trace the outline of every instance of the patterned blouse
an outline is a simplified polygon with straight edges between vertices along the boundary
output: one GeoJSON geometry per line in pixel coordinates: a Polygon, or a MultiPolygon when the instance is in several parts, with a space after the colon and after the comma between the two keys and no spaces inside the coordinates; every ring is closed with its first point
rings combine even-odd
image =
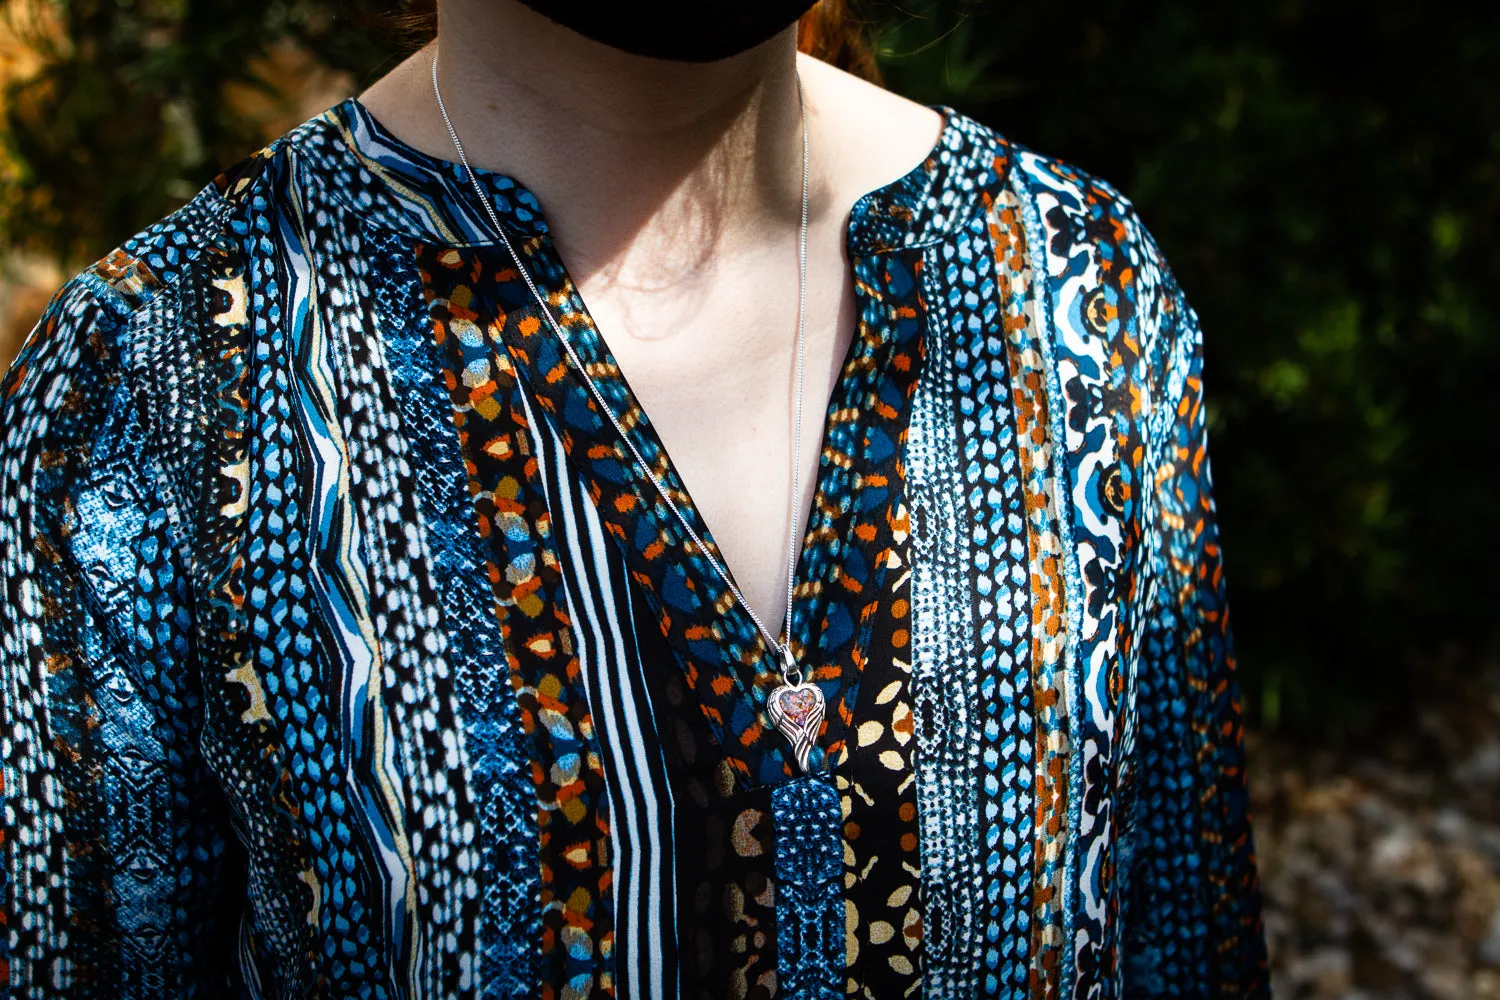
{"type": "MultiPolygon", "coordinates": [[[[1077,998],[1260,995],[1267,982],[1231,639],[1207,456],[1200,327],[1130,203],[1101,180],[1020,147],[946,105],[941,138],[921,165],[854,203],[846,233],[859,321],[827,408],[815,498],[798,564],[792,644],[829,707],[807,774],[765,712],[778,673],[762,638],[630,457],[543,320],[460,167],[403,143],[349,98],[225,171],[181,208],[65,283],[0,385],[0,674],[4,691],[3,970],[13,997],[1077,998]]],[[[510,175],[479,170],[486,192],[600,388],[701,536],[712,538],[564,268],[535,195],[510,175]]]]}

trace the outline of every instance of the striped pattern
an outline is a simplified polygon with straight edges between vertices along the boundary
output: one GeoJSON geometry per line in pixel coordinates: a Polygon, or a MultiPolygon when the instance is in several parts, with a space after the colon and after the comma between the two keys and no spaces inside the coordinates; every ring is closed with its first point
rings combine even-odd
{"type": "Polygon", "coordinates": [[[1067,612],[1061,568],[1062,544],[1058,536],[1063,507],[1053,442],[1058,435],[1050,412],[1042,327],[1033,277],[1033,256],[1040,251],[1028,244],[1024,207],[1013,191],[1007,189],[989,206],[988,223],[1006,314],[1006,348],[1016,429],[1019,475],[1028,498],[1024,529],[1029,562],[1026,576],[1030,590],[1030,688],[1036,722],[1034,815],[1018,817],[1018,824],[1034,831],[1034,855],[1031,861],[1031,928],[1026,982],[1030,996],[1044,998],[1059,995],[1059,957],[1064,944],[1062,871],[1070,842],[1066,823],[1070,751],[1065,650],[1067,612]]]}
{"type": "Polygon", "coordinates": [[[676,965],[676,878],[674,862],[672,797],[634,629],[633,600],[621,554],[605,535],[594,503],[584,492],[578,473],[568,464],[563,443],[553,426],[523,398],[531,439],[552,520],[555,541],[564,571],[569,618],[572,622],[575,647],[608,780],[616,930],[616,995],[629,1000],[659,1000],[678,996],[676,965]]]}
{"type": "MultiPolygon", "coordinates": [[[[473,935],[475,944],[459,952],[471,979],[496,996],[527,996],[536,979],[534,942],[542,937],[538,886],[540,875],[534,813],[536,798],[524,734],[507,671],[495,667],[504,638],[485,564],[484,540],[474,528],[473,507],[461,449],[455,446],[453,404],[445,385],[432,373],[443,371],[445,356],[434,342],[419,271],[408,244],[398,234],[382,233],[373,241],[370,282],[386,369],[402,420],[412,477],[407,491],[419,513],[406,529],[422,544],[421,575],[433,583],[446,628],[424,630],[422,645],[432,644],[453,676],[454,698],[465,723],[451,734],[451,749],[461,751],[473,819],[460,837],[477,854],[472,872],[482,872],[477,895],[458,930],[473,935]]],[[[447,751],[450,741],[442,732],[433,734],[447,751]]]]}

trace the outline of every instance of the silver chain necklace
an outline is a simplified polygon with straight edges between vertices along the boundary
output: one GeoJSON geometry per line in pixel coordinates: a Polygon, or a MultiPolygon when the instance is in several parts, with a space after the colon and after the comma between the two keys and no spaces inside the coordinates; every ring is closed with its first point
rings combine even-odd
{"type": "Polygon", "coordinates": [[[802,145],[802,186],[799,243],[799,287],[796,353],[792,485],[788,531],[786,617],[781,639],[772,635],[744,597],[727,570],[699,536],[643,456],[599,390],[512,245],[487,194],[470,165],[442,97],[438,83],[437,50],[434,45],[432,84],[439,109],[464,169],[494,227],[576,371],[580,374],[597,406],[604,413],[639,466],[697,548],[715,570],[778,658],[780,682],[767,698],[767,711],[778,730],[790,741],[800,769],[806,772],[809,754],[816,741],[826,708],[822,689],[806,680],[791,651],[790,637],[798,548],[798,520],[804,387],[804,343],[807,267],[809,160],[804,98],[800,74],[796,75],[802,145]]]}

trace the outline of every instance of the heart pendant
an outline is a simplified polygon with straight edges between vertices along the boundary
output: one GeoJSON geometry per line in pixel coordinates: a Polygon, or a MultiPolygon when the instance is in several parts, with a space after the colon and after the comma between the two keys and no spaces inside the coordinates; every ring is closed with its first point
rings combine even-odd
{"type": "Polygon", "coordinates": [[[778,729],[791,743],[799,768],[806,772],[809,752],[815,743],[825,713],[825,698],[820,688],[808,681],[795,684],[784,683],[774,689],[768,697],[767,708],[771,718],[778,729]]]}

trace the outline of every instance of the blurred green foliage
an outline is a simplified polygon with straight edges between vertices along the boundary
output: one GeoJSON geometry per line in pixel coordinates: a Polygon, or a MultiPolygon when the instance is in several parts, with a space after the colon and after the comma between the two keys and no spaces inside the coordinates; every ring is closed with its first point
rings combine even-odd
{"type": "Polygon", "coordinates": [[[1315,731],[1344,728],[1422,696],[1426,661],[1449,646],[1482,652],[1496,633],[1497,502],[1491,469],[1500,453],[1496,380],[1500,331],[1500,8],[1439,9],[1392,0],[1282,0],[1249,6],[1167,2],[971,6],[958,24],[941,6],[891,20],[881,39],[889,86],[919,100],[951,103],[1019,142],[1100,175],[1127,193],[1154,234],[1203,321],[1212,464],[1236,637],[1249,705],[1262,721],[1315,731]]]}
{"type": "Polygon", "coordinates": [[[43,73],[8,85],[0,139],[19,176],[0,190],[0,244],[45,249],[73,265],[92,260],[127,236],[184,202],[221,170],[264,143],[254,120],[226,112],[226,95],[233,86],[272,93],[283,81],[265,78],[257,66],[278,42],[293,41],[326,65],[365,77],[395,63],[392,38],[376,14],[364,14],[331,0],[49,0],[60,23],[60,33],[28,15],[26,2],[1,7],[15,30],[45,54],[43,73]]]}
{"type": "MultiPolygon", "coordinates": [[[[1489,482],[1500,424],[1494,384],[1500,352],[1500,7],[1445,12],[1393,0],[1287,0],[1243,7],[1169,0],[1147,5],[1115,1],[1080,4],[867,4],[888,86],[923,102],[951,104],[1019,142],[1106,178],[1134,200],[1204,322],[1213,473],[1247,705],[1260,722],[1323,732],[1350,726],[1421,691],[1423,661],[1440,650],[1482,650],[1496,635],[1495,530],[1500,508],[1489,482]]],[[[258,85],[247,65],[276,39],[289,36],[363,85],[395,62],[400,46],[378,16],[326,0],[67,0],[59,4],[71,44],[54,50],[47,73],[9,93],[6,141],[23,174],[0,199],[0,243],[44,245],[74,260],[90,258],[167,211],[256,144],[251,126],[221,112],[225,81],[258,85]]]]}

